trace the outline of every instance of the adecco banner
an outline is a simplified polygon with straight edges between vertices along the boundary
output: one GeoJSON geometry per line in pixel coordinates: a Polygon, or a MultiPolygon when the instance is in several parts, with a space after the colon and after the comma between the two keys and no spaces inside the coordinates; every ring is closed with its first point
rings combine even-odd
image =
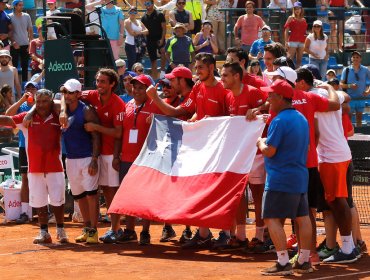
{"type": "Polygon", "coordinates": [[[74,60],[72,49],[70,44],[70,40],[66,39],[59,39],[55,40],[49,40],[45,41],[45,50],[44,48],[45,56],[45,87],[55,93],[59,91],[60,86],[67,80],[73,78],[78,79],[78,75],[76,66],[74,60]]]}
{"type": "Polygon", "coordinates": [[[11,168],[12,170],[13,166],[13,162],[11,156],[7,155],[3,155],[5,156],[0,156],[0,170],[5,169],[11,168]]]}

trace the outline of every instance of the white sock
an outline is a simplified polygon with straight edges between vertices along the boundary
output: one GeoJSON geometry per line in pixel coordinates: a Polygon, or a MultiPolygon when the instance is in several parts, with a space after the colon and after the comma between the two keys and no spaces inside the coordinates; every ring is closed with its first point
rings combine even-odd
{"type": "Polygon", "coordinates": [[[277,251],[277,255],[279,264],[283,266],[284,266],[289,262],[289,258],[288,251],[286,250],[282,250],[284,251],[277,251]]]}
{"type": "Polygon", "coordinates": [[[22,213],[26,213],[28,216],[28,213],[29,203],[23,202],[21,204],[22,213]]]}
{"type": "Polygon", "coordinates": [[[263,241],[264,239],[264,227],[256,227],[256,231],[255,236],[258,240],[263,241]]]}
{"type": "Polygon", "coordinates": [[[230,238],[231,235],[230,230],[228,230],[222,229],[222,230],[225,234],[227,236],[230,238]]]}
{"type": "Polygon", "coordinates": [[[204,239],[208,237],[210,230],[209,232],[209,228],[201,227],[199,229],[199,233],[200,237],[204,239]]]}
{"type": "Polygon", "coordinates": [[[237,225],[236,228],[236,238],[241,241],[245,241],[246,239],[246,227],[243,223],[243,225],[237,225]]]}
{"type": "Polygon", "coordinates": [[[348,235],[350,236],[341,236],[342,244],[342,245],[341,249],[344,254],[350,254],[353,250],[354,249],[353,245],[352,234],[348,235]]]}
{"type": "Polygon", "coordinates": [[[306,263],[304,262],[309,262],[310,250],[304,249],[300,249],[299,252],[298,263],[301,264],[306,263]]]}

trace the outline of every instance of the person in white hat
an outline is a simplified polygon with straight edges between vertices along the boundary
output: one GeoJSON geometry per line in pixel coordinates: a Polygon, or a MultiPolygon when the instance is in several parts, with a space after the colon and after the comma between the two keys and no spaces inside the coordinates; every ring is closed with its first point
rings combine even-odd
{"type": "Polygon", "coordinates": [[[16,68],[8,64],[11,62],[12,58],[9,51],[7,50],[0,50],[0,88],[5,84],[7,84],[11,86],[14,93],[16,90],[17,96],[16,94],[17,99],[21,99],[21,86],[19,81],[18,72],[16,68]]]}

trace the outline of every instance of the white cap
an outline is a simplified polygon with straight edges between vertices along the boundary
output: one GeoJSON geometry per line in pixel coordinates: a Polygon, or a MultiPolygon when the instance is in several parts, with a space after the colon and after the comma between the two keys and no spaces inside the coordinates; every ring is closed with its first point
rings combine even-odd
{"type": "Polygon", "coordinates": [[[126,66],[126,62],[122,59],[117,59],[115,62],[116,67],[125,67],[126,66]]]}
{"type": "Polygon", "coordinates": [[[82,88],[82,86],[80,82],[78,80],[74,79],[70,79],[65,82],[63,86],[70,92],[77,92],[75,91],[81,92],[82,88]]]}
{"type": "Polygon", "coordinates": [[[318,25],[322,26],[323,24],[321,20],[315,20],[313,23],[313,25],[318,25]]]}
{"type": "Polygon", "coordinates": [[[261,29],[262,30],[267,30],[271,31],[271,29],[268,25],[264,25],[261,29]]]}
{"type": "Polygon", "coordinates": [[[267,75],[272,76],[277,76],[277,75],[282,77],[290,82],[294,84],[296,82],[297,78],[297,73],[291,68],[287,66],[281,66],[274,71],[272,72],[267,72],[267,75]]]}

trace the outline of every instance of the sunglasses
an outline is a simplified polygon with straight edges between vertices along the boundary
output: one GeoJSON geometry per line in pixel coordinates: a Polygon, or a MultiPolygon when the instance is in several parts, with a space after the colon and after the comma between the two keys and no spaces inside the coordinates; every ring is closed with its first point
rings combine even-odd
{"type": "Polygon", "coordinates": [[[185,5],[187,3],[183,2],[178,2],[177,5],[185,5]]]}
{"type": "Polygon", "coordinates": [[[171,89],[171,86],[168,84],[163,84],[163,88],[171,89]]]}
{"type": "Polygon", "coordinates": [[[128,14],[135,14],[135,16],[138,12],[136,10],[132,10],[128,12],[130,13],[128,14]]]}
{"type": "Polygon", "coordinates": [[[144,2],[144,6],[147,6],[148,7],[152,5],[153,3],[149,1],[145,1],[147,2],[144,2]]]}
{"type": "Polygon", "coordinates": [[[140,73],[144,72],[144,69],[136,69],[136,72],[140,72],[140,73]]]}

